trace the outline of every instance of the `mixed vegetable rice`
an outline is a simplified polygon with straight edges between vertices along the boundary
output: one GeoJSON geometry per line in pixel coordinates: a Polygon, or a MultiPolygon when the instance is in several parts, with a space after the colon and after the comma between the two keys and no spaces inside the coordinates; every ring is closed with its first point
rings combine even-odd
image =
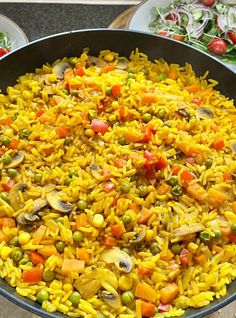
{"type": "Polygon", "coordinates": [[[44,309],[50,312],[58,311],[73,317],[111,317],[128,318],[181,316],[189,306],[196,308],[208,305],[212,301],[226,295],[228,286],[236,277],[236,134],[235,130],[236,112],[233,102],[213,88],[218,84],[213,80],[207,80],[207,73],[198,78],[189,64],[181,66],[160,60],[152,62],[136,49],[128,59],[108,50],[101,51],[99,57],[91,56],[86,48],[80,57],[65,58],[19,78],[16,85],[7,89],[7,95],[0,94],[1,155],[0,212],[0,276],[16,289],[17,293],[41,304],[44,309]]]}

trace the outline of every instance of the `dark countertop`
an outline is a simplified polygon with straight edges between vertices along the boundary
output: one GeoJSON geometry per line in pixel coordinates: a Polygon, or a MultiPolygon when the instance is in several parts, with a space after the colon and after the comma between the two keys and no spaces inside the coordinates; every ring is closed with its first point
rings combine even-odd
{"type": "Polygon", "coordinates": [[[53,4],[31,3],[0,3],[0,13],[7,16],[20,26],[30,41],[49,35],[66,31],[90,28],[101,28],[108,27],[109,25],[117,16],[130,7],[131,6],[117,5],[95,5],[73,4],[53,4]]]}

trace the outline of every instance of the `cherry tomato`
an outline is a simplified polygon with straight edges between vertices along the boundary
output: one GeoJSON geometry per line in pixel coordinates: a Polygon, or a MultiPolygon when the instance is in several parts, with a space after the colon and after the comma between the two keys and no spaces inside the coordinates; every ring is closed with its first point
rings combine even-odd
{"type": "Polygon", "coordinates": [[[228,31],[228,35],[231,40],[235,45],[236,43],[236,31],[232,32],[234,31],[230,31],[229,33],[228,31]]]}
{"type": "Polygon", "coordinates": [[[168,20],[172,21],[176,21],[177,19],[177,15],[175,13],[171,13],[165,18],[168,20]]]}
{"type": "Polygon", "coordinates": [[[214,5],[215,4],[215,0],[200,0],[200,3],[207,7],[210,7],[214,5]]]}
{"type": "Polygon", "coordinates": [[[4,56],[5,54],[9,53],[9,51],[11,50],[0,47],[0,57],[4,56]]]}
{"type": "Polygon", "coordinates": [[[210,42],[208,46],[208,50],[212,53],[216,54],[217,55],[223,55],[225,54],[227,49],[227,45],[225,41],[223,39],[219,38],[216,38],[214,39],[210,42]]]}

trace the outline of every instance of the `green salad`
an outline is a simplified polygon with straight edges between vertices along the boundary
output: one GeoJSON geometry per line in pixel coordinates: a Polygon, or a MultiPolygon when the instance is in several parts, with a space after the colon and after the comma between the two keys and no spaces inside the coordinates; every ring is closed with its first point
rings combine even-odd
{"type": "Polygon", "coordinates": [[[154,18],[149,25],[150,30],[158,35],[170,37],[180,41],[183,41],[206,52],[210,53],[218,57],[224,62],[236,64],[236,6],[225,1],[213,0],[187,1],[189,0],[180,1],[174,0],[167,8],[161,8],[153,7],[152,12],[154,18]]]}
{"type": "Polygon", "coordinates": [[[6,54],[10,52],[11,44],[10,37],[8,33],[0,32],[0,58],[6,54]]]}

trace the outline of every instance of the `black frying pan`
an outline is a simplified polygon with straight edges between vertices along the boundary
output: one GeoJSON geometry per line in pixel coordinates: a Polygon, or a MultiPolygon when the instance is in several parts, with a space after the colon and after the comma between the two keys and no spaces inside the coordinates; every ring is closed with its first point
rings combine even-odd
{"type": "MultiPolygon", "coordinates": [[[[128,56],[134,48],[138,48],[142,52],[147,54],[151,60],[163,58],[170,63],[175,63],[183,65],[187,62],[191,64],[193,68],[198,75],[202,75],[209,69],[209,77],[219,81],[217,88],[225,95],[236,100],[236,74],[229,70],[224,65],[208,55],[185,44],[172,40],[148,34],[123,30],[117,30],[97,29],[95,30],[84,30],[65,33],[45,38],[34,42],[23,47],[3,58],[0,62],[0,88],[4,91],[8,85],[13,85],[18,77],[27,72],[32,72],[36,67],[40,67],[46,62],[52,62],[59,58],[80,55],[83,48],[90,47],[90,54],[97,54],[100,50],[109,49],[120,53],[120,55],[128,56]]],[[[50,318],[64,318],[69,317],[62,314],[56,313],[50,313],[43,310],[39,304],[21,296],[16,293],[14,288],[10,287],[5,281],[0,279],[0,294],[21,307],[43,317],[50,318]]],[[[236,299],[236,280],[229,285],[227,296],[213,302],[208,306],[198,309],[189,309],[182,318],[198,318],[203,317],[221,308],[236,299]]]]}

